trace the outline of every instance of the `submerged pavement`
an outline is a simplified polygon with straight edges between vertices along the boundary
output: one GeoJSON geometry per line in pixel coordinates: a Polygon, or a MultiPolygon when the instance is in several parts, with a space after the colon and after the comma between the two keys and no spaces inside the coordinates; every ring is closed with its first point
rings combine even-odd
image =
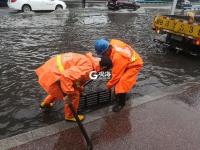
{"type": "MultiPolygon", "coordinates": [[[[200,90],[200,84],[197,82],[190,82],[177,86],[173,86],[142,97],[131,100],[129,100],[125,109],[118,113],[111,112],[111,108],[106,108],[86,115],[87,119],[84,121],[84,125],[92,141],[95,150],[122,150],[120,149],[129,150],[198,150],[200,146],[199,138],[200,140],[200,106],[199,102],[200,90]]],[[[24,150],[30,150],[34,149],[41,150],[82,150],[87,149],[86,144],[79,130],[74,123],[70,123],[62,121],[58,123],[26,133],[14,136],[0,141],[0,145],[1,149],[24,150]]]]}

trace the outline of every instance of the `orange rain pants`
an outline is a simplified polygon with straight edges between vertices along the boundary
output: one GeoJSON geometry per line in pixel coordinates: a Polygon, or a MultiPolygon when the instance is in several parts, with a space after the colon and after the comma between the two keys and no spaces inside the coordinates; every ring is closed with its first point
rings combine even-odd
{"type": "Polygon", "coordinates": [[[112,78],[108,81],[107,86],[109,88],[113,88],[111,87],[115,86],[115,92],[116,94],[123,93],[128,93],[131,89],[136,83],[137,77],[143,65],[143,61],[142,59],[136,51],[132,49],[129,45],[119,40],[116,40],[114,39],[110,41],[111,49],[112,47],[111,52],[109,56],[112,61],[113,65],[112,72],[112,78]]]}
{"type": "MultiPolygon", "coordinates": [[[[75,89],[73,93],[73,94],[68,95],[69,99],[72,100],[72,104],[74,108],[75,111],[77,112],[79,106],[80,96],[81,91],[77,89],[75,89]]],[[[55,101],[60,100],[55,97],[51,95],[47,95],[47,96],[43,101],[46,105],[50,105],[50,103],[54,103],[55,101]]],[[[68,105],[65,101],[64,103],[64,108],[65,118],[69,118],[73,117],[73,115],[69,107],[68,106],[68,105]]]]}
{"type": "MultiPolygon", "coordinates": [[[[97,73],[100,69],[99,63],[99,59],[94,57],[93,57],[91,53],[89,53],[85,55],[74,53],[67,53],[59,55],[53,57],[49,60],[43,65],[37,69],[36,70],[36,75],[37,73],[39,79],[39,83],[48,94],[48,95],[44,100],[45,104],[47,105],[57,100],[62,100],[65,93],[72,100],[72,104],[77,112],[78,107],[83,84],[88,80],[89,80],[89,73],[92,71],[97,71],[97,73]]],[[[72,114],[67,104],[65,102],[64,109],[65,113],[65,117],[72,117],[72,114]]]]}

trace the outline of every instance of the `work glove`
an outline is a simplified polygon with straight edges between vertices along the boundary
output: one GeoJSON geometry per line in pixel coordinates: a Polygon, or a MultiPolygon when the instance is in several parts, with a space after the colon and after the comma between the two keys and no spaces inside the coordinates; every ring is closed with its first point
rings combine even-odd
{"type": "Polygon", "coordinates": [[[83,84],[82,86],[80,81],[76,81],[75,83],[77,89],[78,88],[80,92],[82,92],[84,87],[83,88],[83,84]]]}
{"type": "Polygon", "coordinates": [[[68,95],[66,95],[63,99],[68,105],[70,100],[68,95]]]}
{"type": "Polygon", "coordinates": [[[77,88],[81,88],[80,82],[78,81],[75,83],[77,88]]]}
{"type": "Polygon", "coordinates": [[[109,90],[112,88],[112,85],[111,85],[107,83],[107,85],[106,85],[109,90]]]}

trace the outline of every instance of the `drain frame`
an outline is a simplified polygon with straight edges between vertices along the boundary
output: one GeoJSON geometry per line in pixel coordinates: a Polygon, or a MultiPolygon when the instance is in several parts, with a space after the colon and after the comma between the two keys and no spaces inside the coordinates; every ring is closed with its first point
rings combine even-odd
{"type": "Polygon", "coordinates": [[[87,93],[82,94],[80,97],[80,101],[78,111],[78,113],[82,113],[89,112],[99,109],[103,107],[111,105],[113,101],[112,99],[113,95],[112,97],[112,91],[110,90],[98,90],[98,91],[87,93]]]}

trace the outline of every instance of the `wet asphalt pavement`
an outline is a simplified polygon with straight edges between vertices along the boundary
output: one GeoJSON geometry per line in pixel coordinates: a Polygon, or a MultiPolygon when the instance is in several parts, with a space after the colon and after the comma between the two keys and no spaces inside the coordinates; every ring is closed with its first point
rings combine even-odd
{"type": "Polygon", "coordinates": [[[152,16],[160,12],[164,13],[169,12],[165,9],[150,9],[146,8],[137,12],[133,12],[129,10],[124,10],[117,12],[108,11],[105,7],[93,6],[85,9],[74,7],[62,12],[27,13],[27,14],[12,12],[6,9],[0,11],[0,89],[0,138],[4,138],[13,135],[27,131],[59,121],[63,119],[62,104],[58,104],[52,112],[48,114],[41,113],[39,109],[39,104],[45,96],[45,92],[38,85],[34,70],[44,62],[51,56],[62,52],[75,51],[93,51],[93,46],[96,39],[100,37],[115,38],[120,39],[128,43],[136,49],[141,55],[145,63],[144,67],[139,76],[137,86],[130,92],[135,96],[141,96],[158,90],[158,89],[177,84],[194,79],[200,75],[199,59],[195,57],[175,53],[170,51],[161,45],[157,44],[153,42],[155,35],[151,28],[152,16]]]}
{"type": "MultiPolygon", "coordinates": [[[[172,90],[173,95],[164,96],[153,101],[140,105],[137,107],[125,109],[118,113],[108,113],[106,116],[94,121],[84,124],[92,141],[94,150],[169,150],[199,150],[200,142],[199,144],[200,130],[199,126],[200,124],[200,109],[193,105],[199,100],[200,84],[193,83],[191,84],[186,84],[183,86],[177,87],[173,90],[182,91],[175,94],[172,90]],[[186,102],[192,102],[190,103],[184,103],[186,102]]],[[[30,150],[34,149],[41,150],[45,149],[52,150],[86,150],[86,144],[78,128],[76,127],[36,140],[27,143],[10,149],[13,150],[30,150]]]]}

